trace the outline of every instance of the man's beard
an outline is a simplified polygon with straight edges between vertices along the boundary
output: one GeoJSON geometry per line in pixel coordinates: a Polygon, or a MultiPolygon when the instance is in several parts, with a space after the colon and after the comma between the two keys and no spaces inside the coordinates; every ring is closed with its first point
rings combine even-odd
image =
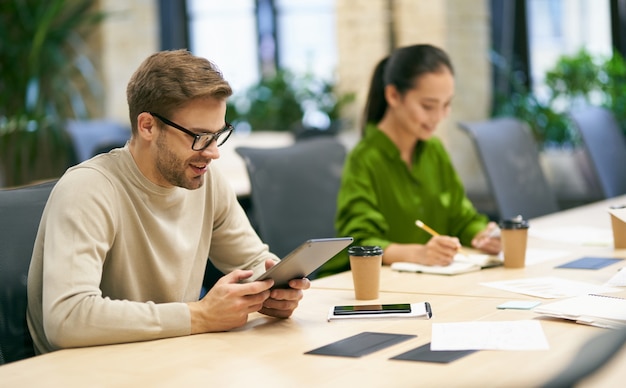
{"type": "Polygon", "coordinates": [[[202,175],[189,179],[187,178],[185,173],[189,163],[185,163],[173,153],[167,145],[164,134],[160,134],[157,139],[157,146],[158,152],[156,162],[156,169],[166,181],[172,185],[192,190],[200,188],[203,184],[204,180],[204,176],[202,175]]]}

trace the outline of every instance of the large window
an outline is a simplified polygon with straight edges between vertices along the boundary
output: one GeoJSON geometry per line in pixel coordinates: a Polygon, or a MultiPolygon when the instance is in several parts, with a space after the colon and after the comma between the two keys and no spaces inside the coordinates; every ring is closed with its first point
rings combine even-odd
{"type": "Polygon", "coordinates": [[[277,16],[277,24],[279,56],[279,65],[284,68],[289,69],[299,74],[311,73],[328,80],[333,77],[337,61],[337,54],[334,0],[276,0],[277,16]]]}
{"type": "Polygon", "coordinates": [[[222,1],[188,0],[188,9],[190,48],[194,53],[216,62],[237,93],[258,80],[262,74],[268,71],[268,65],[289,70],[299,75],[309,73],[324,79],[333,79],[337,60],[334,0],[236,0],[222,1]]]}
{"type": "Polygon", "coordinates": [[[188,0],[188,10],[190,49],[194,54],[205,57],[217,64],[235,91],[240,90],[253,83],[258,79],[258,55],[257,34],[255,18],[255,0],[234,0],[222,1],[188,0]]]}
{"type": "Polygon", "coordinates": [[[544,76],[547,70],[553,67],[556,63],[558,58],[563,55],[573,55],[583,48],[593,56],[611,56],[612,50],[610,5],[608,0],[527,0],[527,10],[530,70],[533,91],[539,96],[545,95],[544,84],[544,76]]]}

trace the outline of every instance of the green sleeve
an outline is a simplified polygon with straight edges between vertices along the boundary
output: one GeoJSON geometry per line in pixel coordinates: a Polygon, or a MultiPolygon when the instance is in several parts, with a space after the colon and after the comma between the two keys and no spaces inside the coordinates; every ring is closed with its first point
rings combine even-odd
{"type": "Polygon", "coordinates": [[[380,211],[379,197],[377,195],[377,190],[373,187],[374,182],[365,163],[357,158],[352,158],[347,163],[344,172],[342,185],[338,197],[337,215],[335,225],[339,235],[352,236],[354,240],[354,245],[376,245],[384,248],[392,242],[383,237],[388,229],[388,221],[380,211]]]}
{"type": "MultiPolygon", "coordinates": [[[[392,242],[384,237],[389,224],[379,210],[379,201],[374,186],[374,179],[370,175],[366,163],[353,155],[349,155],[343,170],[342,182],[337,201],[337,211],[335,226],[338,236],[349,236],[354,238],[353,245],[377,245],[384,249],[392,242]]],[[[337,255],[318,270],[318,276],[324,276],[344,271],[350,270],[347,249],[337,255]]]]}

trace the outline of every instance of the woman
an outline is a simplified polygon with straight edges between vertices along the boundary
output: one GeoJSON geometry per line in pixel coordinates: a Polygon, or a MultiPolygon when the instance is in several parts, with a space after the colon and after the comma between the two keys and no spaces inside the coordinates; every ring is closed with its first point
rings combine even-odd
{"type": "MultiPolygon", "coordinates": [[[[453,67],[446,53],[434,46],[421,44],[400,48],[379,63],[373,74],[364,117],[363,137],[350,153],[346,161],[338,201],[336,224],[338,235],[355,237],[355,245],[378,245],[384,249],[383,263],[388,265],[397,261],[444,266],[450,264],[462,244],[490,254],[497,254],[500,250],[500,239],[491,235],[496,228],[495,223],[489,223],[487,217],[478,213],[465,195],[464,188],[440,140],[433,137],[438,124],[449,114],[454,92],[453,67]],[[432,236],[415,225],[418,219],[441,235],[432,236]]],[[[342,255],[336,257],[323,267],[320,274],[324,275],[349,269],[348,257],[342,255]]]]}

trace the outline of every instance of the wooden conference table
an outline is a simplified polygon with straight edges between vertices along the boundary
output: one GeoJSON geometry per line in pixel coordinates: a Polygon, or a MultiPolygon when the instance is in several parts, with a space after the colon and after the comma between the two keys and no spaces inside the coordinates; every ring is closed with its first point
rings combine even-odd
{"type": "MultiPolygon", "coordinates": [[[[355,301],[349,272],[315,281],[291,319],[279,320],[253,313],[244,328],[229,332],[198,335],[137,343],[63,350],[6,365],[0,367],[0,387],[44,386],[48,387],[121,386],[263,386],[286,387],[298,386],[429,387],[538,387],[566,367],[584,343],[607,330],[544,317],[528,310],[500,310],[495,307],[507,299],[533,299],[527,296],[482,286],[478,282],[542,276],[554,276],[602,284],[618,269],[615,265],[596,271],[555,269],[554,265],[584,255],[626,257],[623,251],[616,251],[607,246],[573,246],[531,238],[528,246],[570,250],[568,255],[519,270],[496,268],[455,276],[448,276],[396,273],[384,267],[382,289],[378,303],[392,303],[429,301],[435,314],[431,320],[413,319],[378,319],[327,322],[326,317],[330,305],[368,303],[355,301]],[[526,319],[539,320],[548,341],[550,350],[524,351],[479,351],[447,364],[389,360],[395,356],[430,342],[432,323],[482,321],[513,321],[526,319]],[[360,358],[350,358],[309,355],[304,353],[327,344],[367,331],[416,335],[416,337],[360,358]]],[[[532,220],[531,227],[556,227],[578,223],[610,228],[606,209],[608,205],[626,202],[626,197],[612,200],[532,220]]],[[[620,387],[626,378],[626,349],[622,349],[618,355],[590,379],[583,382],[582,387],[620,387]]],[[[614,295],[626,296],[626,289],[614,295]]]]}
{"type": "MultiPolygon", "coordinates": [[[[579,244],[572,244],[536,237],[532,230],[550,231],[555,230],[588,228],[592,231],[605,230],[608,237],[612,236],[608,210],[610,206],[626,204],[626,195],[610,199],[530,220],[528,250],[529,256],[531,251],[537,252],[546,257],[554,256],[554,259],[546,259],[521,269],[489,268],[481,271],[452,276],[431,275],[396,272],[386,266],[381,269],[381,290],[391,292],[415,293],[503,298],[529,299],[521,295],[484,286],[479,283],[550,276],[602,285],[620,268],[626,265],[626,261],[622,264],[615,264],[596,271],[569,269],[559,269],[554,267],[584,256],[626,258],[626,249],[615,250],[610,242],[591,240],[587,242],[583,241],[579,244]]],[[[317,280],[312,285],[316,288],[329,288],[352,289],[352,280],[350,271],[317,280]]]]}

